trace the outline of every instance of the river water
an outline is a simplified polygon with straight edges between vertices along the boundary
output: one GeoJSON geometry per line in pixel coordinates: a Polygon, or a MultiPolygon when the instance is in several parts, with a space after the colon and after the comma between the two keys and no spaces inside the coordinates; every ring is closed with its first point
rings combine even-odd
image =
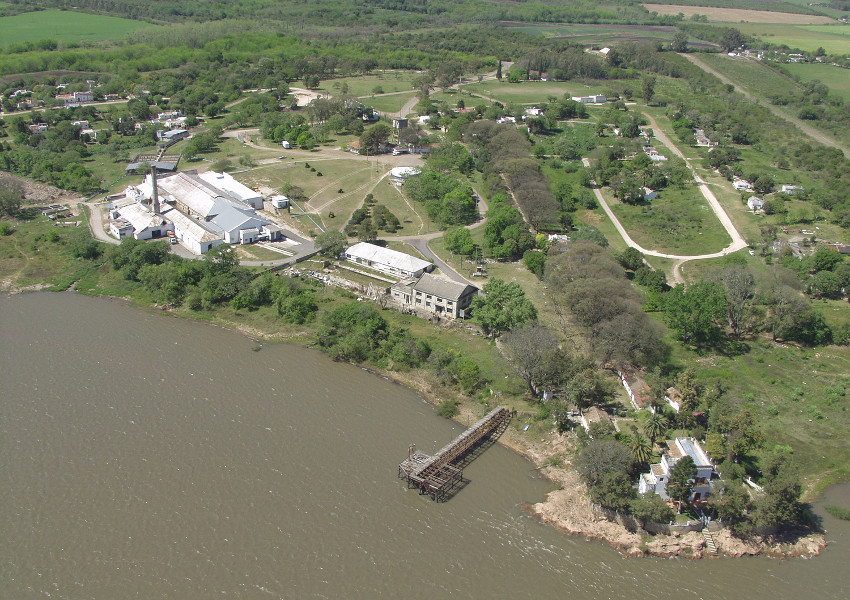
{"type": "MultiPolygon", "coordinates": [[[[464,470],[470,483],[450,502],[438,504],[408,488],[395,475],[411,441],[427,452],[451,440],[462,428],[439,418],[415,393],[353,366],[334,363],[316,351],[283,344],[262,345],[225,329],[144,312],[117,301],[64,294],[36,293],[0,299],[1,396],[0,403],[0,598],[195,599],[218,598],[569,598],[575,600],[637,597],[770,600],[779,598],[834,599],[850,597],[850,524],[824,516],[831,548],[819,558],[782,561],[764,558],[701,560],[625,559],[607,545],[565,535],[524,515],[521,503],[540,501],[551,488],[523,458],[495,445],[464,470]]],[[[830,489],[825,500],[850,506],[850,485],[830,489]]]]}

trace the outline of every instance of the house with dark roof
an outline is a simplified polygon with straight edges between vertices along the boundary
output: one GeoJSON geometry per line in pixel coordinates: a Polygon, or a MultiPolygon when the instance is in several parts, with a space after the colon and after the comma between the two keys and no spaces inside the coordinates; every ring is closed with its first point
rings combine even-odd
{"type": "Polygon", "coordinates": [[[451,318],[466,317],[466,310],[479,291],[477,287],[436,276],[429,273],[424,273],[418,278],[412,278],[404,279],[393,285],[390,292],[393,298],[403,305],[451,318]]]}

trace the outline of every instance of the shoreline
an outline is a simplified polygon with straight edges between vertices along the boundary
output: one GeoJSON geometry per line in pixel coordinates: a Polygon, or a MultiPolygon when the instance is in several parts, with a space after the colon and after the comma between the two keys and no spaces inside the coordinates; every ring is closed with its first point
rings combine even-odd
{"type": "MultiPolygon", "coordinates": [[[[712,531],[718,554],[710,554],[700,531],[650,535],[642,530],[632,531],[622,523],[609,520],[593,508],[583,482],[569,465],[556,466],[557,460],[571,448],[568,438],[550,430],[538,443],[509,428],[498,438],[499,443],[530,461],[541,475],[557,486],[543,501],[524,505],[523,509],[528,515],[569,535],[581,535],[587,540],[607,543],[625,557],[680,557],[694,559],[723,556],[734,557],[762,555],[776,558],[815,557],[826,549],[825,533],[808,533],[790,541],[772,536],[742,540],[733,537],[727,527],[712,531]]],[[[241,335],[256,343],[287,343],[316,350],[302,338],[277,338],[271,333],[237,323],[203,319],[155,304],[139,305],[128,298],[103,294],[91,296],[122,302],[132,307],[174,318],[186,319],[225,329],[241,335]]],[[[352,363],[369,373],[412,390],[435,408],[444,400],[429,382],[417,377],[418,371],[398,372],[352,363]]],[[[470,420],[477,420],[476,405],[459,402],[460,413],[452,420],[461,425],[470,420]]],[[[22,288],[2,289],[0,293],[10,296],[31,292],[45,291],[49,286],[34,285],[22,288]]],[[[79,294],[73,287],[63,291],[79,294]]]]}

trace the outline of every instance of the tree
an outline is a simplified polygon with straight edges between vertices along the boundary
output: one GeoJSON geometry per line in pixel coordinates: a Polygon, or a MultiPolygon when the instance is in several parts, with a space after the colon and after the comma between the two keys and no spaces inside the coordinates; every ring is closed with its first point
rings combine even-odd
{"type": "Polygon", "coordinates": [[[635,492],[626,473],[617,471],[604,474],[601,481],[596,485],[589,488],[591,500],[599,504],[603,507],[612,510],[624,512],[628,510],[635,492]]]}
{"type": "Polygon", "coordinates": [[[663,309],[665,320],[670,327],[675,330],[682,341],[697,347],[702,347],[716,343],[722,334],[718,322],[727,311],[727,299],[723,287],[717,283],[704,281],[691,284],[687,288],[683,285],[676,286],[665,295],[663,302],[663,309]]]}
{"type": "Polygon", "coordinates": [[[644,265],[644,258],[642,253],[634,247],[629,247],[617,256],[618,262],[627,270],[635,271],[644,265]]]}
{"type": "Polygon", "coordinates": [[[377,123],[365,131],[360,137],[361,148],[371,154],[377,154],[385,143],[386,144],[392,132],[390,126],[385,123],[377,123]]]}
{"type": "Polygon", "coordinates": [[[523,256],[523,262],[527,269],[533,273],[539,278],[543,276],[546,259],[546,254],[543,252],[535,250],[527,250],[523,256]]]}
{"type": "Polygon", "coordinates": [[[697,474],[697,470],[691,457],[686,455],[678,460],[671,471],[667,485],[667,491],[670,498],[679,503],[679,513],[681,513],[681,505],[689,500],[693,490],[693,481],[697,474]]]}
{"type": "Polygon", "coordinates": [[[803,506],[799,499],[802,493],[802,487],[797,469],[792,464],[789,456],[784,453],[773,453],[766,456],[762,462],[763,486],[765,493],[756,503],[754,519],[755,525],[760,528],[783,527],[798,525],[802,522],[804,515],[803,506]]]}
{"type": "Polygon", "coordinates": [[[672,510],[662,498],[653,492],[638,495],[630,502],[630,512],[644,527],[650,523],[668,523],[673,520],[675,515],[672,510]]]}
{"type": "Polygon", "coordinates": [[[24,190],[21,182],[11,177],[5,176],[0,179],[0,214],[12,217],[18,214],[24,198],[24,190]]]}
{"type": "Polygon", "coordinates": [[[682,31],[677,31],[674,35],[671,43],[671,47],[674,52],[679,52],[681,53],[688,52],[688,37],[686,33],[682,31]]]}
{"type": "Polygon", "coordinates": [[[495,278],[483,286],[484,296],[476,296],[473,301],[471,307],[475,320],[484,330],[487,335],[497,336],[523,323],[535,320],[537,316],[537,310],[519,285],[515,282],[507,283],[499,278],[495,278]]]}
{"type": "Polygon", "coordinates": [[[512,366],[516,372],[525,383],[530,396],[537,397],[539,392],[537,387],[543,378],[547,362],[547,356],[557,348],[557,340],[551,330],[544,326],[533,322],[529,322],[518,326],[505,334],[502,338],[502,346],[512,366]]]}
{"type": "Polygon", "coordinates": [[[344,251],[347,244],[347,238],[344,233],[334,230],[329,230],[319,234],[315,240],[315,246],[323,255],[334,257],[338,256],[344,251]]]}
{"type": "Polygon", "coordinates": [[[648,463],[652,454],[652,447],[648,438],[638,432],[633,435],[631,446],[632,454],[636,462],[642,464],[648,463]]]}
{"type": "Polygon", "coordinates": [[[649,438],[651,446],[654,446],[657,439],[667,431],[667,422],[663,415],[659,412],[655,412],[650,415],[644,427],[644,432],[649,438]]]}
{"type": "Polygon", "coordinates": [[[723,49],[727,52],[731,52],[740,48],[745,42],[745,37],[737,28],[725,28],[723,32],[720,44],[723,49]]]}
{"type": "Polygon", "coordinates": [[[448,230],[443,236],[443,240],[446,248],[451,252],[465,256],[469,256],[474,252],[475,246],[470,233],[468,229],[461,227],[448,230]]]}
{"type": "Polygon", "coordinates": [[[708,504],[724,522],[732,522],[746,518],[746,512],[753,506],[749,494],[741,483],[733,481],[723,481],[714,491],[709,498],[708,504]]]}
{"type": "Polygon", "coordinates": [[[652,75],[648,75],[643,77],[642,82],[642,93],[645,103],[649,105],[654,95],[654,91],[656,82],[656,77],[652,75]]]}
{"type": "Polygon", "coordinates": [[[752,306],[752,302],[755,295],[755,280],[751,272],[739,265],[731,265],[722,271],[721,280],[726,291],[727,303],[727,317],[734,336],[738,339],[746,323],[747,317],[752,306]]]}
{"type": "Polygon", "coordinates": [[[580,453],[576,461],[577,471],[588,486],[592,487],[600,484],[606,474],[615,473],[627,474],[632,464],[632,460],[629,451],[621,444],[612,440],[592,440],[580,453]]]}

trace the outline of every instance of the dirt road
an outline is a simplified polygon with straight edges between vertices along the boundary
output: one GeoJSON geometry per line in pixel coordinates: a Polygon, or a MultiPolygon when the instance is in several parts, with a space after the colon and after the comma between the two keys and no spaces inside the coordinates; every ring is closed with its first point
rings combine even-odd
{"type": "Polygon", "coordinates": [[[758,103],[767,108],[772,114],[793,124],[804,133],[813,139],[827,146],[841,150],[847,158],[850,158],[850,150],[841,144],[797,118],[786,113],[779,108],[766,102],[762,102],[740,85],[731,80],[706,64],[691,54],[681,54],[688,60],[705,71],[713,75],[725,84],[734,86],[735,90],[741,93],[749,100],[753,102],[758,103]]]}

